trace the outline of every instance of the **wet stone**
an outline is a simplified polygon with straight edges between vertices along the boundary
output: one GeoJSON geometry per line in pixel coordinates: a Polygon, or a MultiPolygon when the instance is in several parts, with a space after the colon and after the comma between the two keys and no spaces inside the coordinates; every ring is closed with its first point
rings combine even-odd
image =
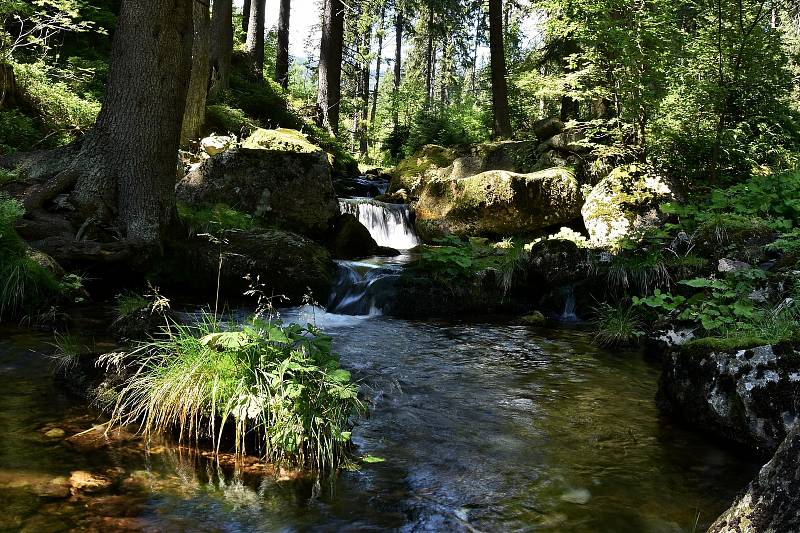
{"type": "Polygon", "coordinates": [[[72,495],[70,490],[71,486],[70,480],[65,477],[57,477],[48,482],[35,485],[32,487],[32,491],[41,498],[54,500],[65,499],[72,495]]]}
{"type": "Polygon", "coordinates": [[[38,514],[25,521],[19,533],[58,533],[64,531],[68,531],[72,529],[72,525],[66,520],[60,517],[38,514]]]}
{"type": "Polygon", "coordinates": [[[113,482],[109,477],[103,475],[90,473],[85,471],[75,471],[71,473],[70,484],[74,493],[80,492],[87,493],[97,493],[108,489],[112,486],[113,482]]]}
{"type": "Polygon", "coordinates": [[[59,428],[53,428],[44,432],[44,437],[50,439],[59,439],[64,437],[66,433],[63,429],[59,428]]]}

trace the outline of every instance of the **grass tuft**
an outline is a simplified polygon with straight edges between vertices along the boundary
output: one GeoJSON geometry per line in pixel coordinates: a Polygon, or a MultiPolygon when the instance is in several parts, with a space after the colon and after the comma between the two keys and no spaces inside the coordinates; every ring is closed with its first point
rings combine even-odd
{"type": "Polygon", "coordinates": [[[595,331],[594,339],[596,344],[607,347],[621,346],[633,344],[644,334],[642,322],[633,307],[621,303],[615,306],[605,303],[601,303],[594,310],[594,317],[593,324],[595,331]]]}
{"type": "Polygon", "coordinates": [[[120,388],[111,419],[114,424],[139,424],[144,434],[176,432],[180,441],[212,440],[218,452],[225,441],[238,454],[256,452],[270,461],[323,471],[334,469],[348,461],[350,419],[362,412],[364,407],[358,396],[359,389],[346,370],[340,368],[337,356],[331,352],[331,339],[313,326],[283,325],[257,319],[244,326],[226,330],[210,315],[205,315],[196,326],[173,325],[164,331],[163,338],[142,344],[129,354],[110,354],[101,358],[101,364],[124,366],[131,376],[120,388]]]}

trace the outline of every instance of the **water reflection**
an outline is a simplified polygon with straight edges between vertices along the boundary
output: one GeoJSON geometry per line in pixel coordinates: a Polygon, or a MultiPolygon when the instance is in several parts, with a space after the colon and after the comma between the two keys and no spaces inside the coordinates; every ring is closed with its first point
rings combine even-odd
{"type": "MultiPolygon", "coordinates": [[[[67,435],[92,426],[94,414],[57,390],[48,374],[45,359],[29,350],[42,348],[50,338],[12,330],[0,330],[0,366],[4,385],[0,391],[0,508],[0,529],[65,530],[76,528],[108,531],[128,529],[230,531],[351,530],[401,530],[690,531],[699,514],[698,529],[710,523],[758,467],[660,419],[653,404],[657,371],[635,354],[612,354],[595,349],[578,330],[538,330],[503,324],[432,323],[330,315],[318,309],[304,316],[329,330],[344,363],[360,379],[373,411],[353,432],[360,453],[383,457],[385,462],[365,465],[360,471],[343,473],[334,485],[275,470],[265,474],[254,462],[234,468],[173,446],[132,440],[88,452],[65,446],[62,438],[45,435],[54,428],[64,428],[67,435]],[[77,470],[108,478],[111,484],[93,493],[71,488],[68,494],[46,494],[54,479],[73,479],[77,470]]],[[[284,318],[299,318],[309,309],[288,312],[284,318]]]]}

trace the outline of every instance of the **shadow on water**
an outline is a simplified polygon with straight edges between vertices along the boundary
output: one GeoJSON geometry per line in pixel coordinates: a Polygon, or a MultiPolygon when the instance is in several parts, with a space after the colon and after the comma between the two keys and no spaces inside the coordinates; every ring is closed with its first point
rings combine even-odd
{"type": "Polygon", "coordinates": [[[653,402],[658,371],[635,353],[609,353],[593,347],[581,330],[541,330],[505,324],[411,322],[378,317],[342,316],[309,309],[286,312],[286,319],[312,319],[332,334],[343,363],[360,379],[372,412],[353,431],[359,454],[381,457],[385,462],[364,465],[360,471],[342,473],[334,485],[317,487],[310,480],[281,480],[273,475],[236,475],[169,446],[157,446],[148,451],[142,442],[82,454],[43,434],[46,428],[78,421],[89,427],[93,413],[59,392],[48,372],[46,360],[31,349],[45,350],[47,337],[11,329],[0,330],[0,420],[3,430],[0,452],[0,529],[57,530],[74,528],[218,531],[353,530],[529,530],[595,532],[690,531],[699,512],[699,528],[711,522],[756,470],[758,466],[660,419],[653,402]],[[75,471],[104,472],[115,471],[115,483],[102,493],[55,498],[40,495],[39,485],[75,471]]]}

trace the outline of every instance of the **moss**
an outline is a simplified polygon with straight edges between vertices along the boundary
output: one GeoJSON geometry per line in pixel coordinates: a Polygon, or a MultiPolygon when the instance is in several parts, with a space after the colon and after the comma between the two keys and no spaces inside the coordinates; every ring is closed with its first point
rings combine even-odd
{"type": "Polygon", "coordinates": [[[222,134],[228,133],[239,135],[247,135],[259,127],[258,122],[250,118],[240,109],[234,108],[225,104],[207,105],[205,122],[203,130],[205,135],[209,135],[213,133],[222,134]]]}
{"type": "Polygon", "coordinates": [[[314,153],[322,150],[321,148],[309,142],[306,136],[297,130],[282,128],[271,130],[258,128],[242,144],[243,148],[256,149],[260,148],[281,151],[285,151],[297,153],[314,153]]]}
{"type": "Polygon", "coordinates": [[[195,233],[225,230],[247,230],[259,225],[259,221],[251,215],[241,212],[225,204],[220,203],[210,206],[194,207],[179,202],[177,206],[179,216],[188,227],[195,233]]]}
{"type": "Polygon", "coordinates": [[[734,352],[772,344],[769,340],[762,337],[750,336],[736,336],[732,337],[707,337],[696,339],[689,341],[680,347],[681,352],[687,355],[702,357],[714,352],[734,352]]]}
{"type": "Polygon", "coordinates": [[[436,145],[426,145],[416,153],[409,157],[403,160],[397,165],[392,173],[393,178],[390,190],[392,192],[400,189],[413,190],[419,186],[419,182],[432,170],[438,168],[445,168],[452,164],[456,157],[455,151],[451,149],[436,145]]]}

